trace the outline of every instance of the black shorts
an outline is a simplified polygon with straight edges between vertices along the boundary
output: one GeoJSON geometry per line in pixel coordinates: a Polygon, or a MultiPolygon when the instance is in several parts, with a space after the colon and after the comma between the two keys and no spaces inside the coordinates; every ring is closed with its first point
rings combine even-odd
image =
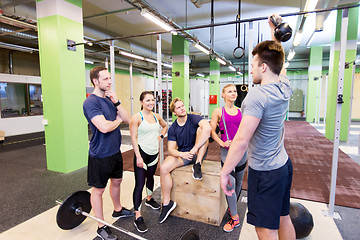
{"type": "Polygon", "coordinates": [[[88,185],[97,188],[105,188],[109,179],[111,178],[118,179],[122,178],[123,174],[123,161],[121,151],[111,156],[103,158],[94,158],[90,156],[88,158],[88,172],[87,177],[88,185]]]}
{"type": "Polygon", "coordinates": [[[280,216],[285,216],[289,214],[290,202],[290,190],[292,181],[293,169],[290,157],[284,166],[274,170],[268,171],[257,171],[249,167],[248,180],[248,205],[247,222],[252,225],[269,229],[279,229],[280,216]]]}

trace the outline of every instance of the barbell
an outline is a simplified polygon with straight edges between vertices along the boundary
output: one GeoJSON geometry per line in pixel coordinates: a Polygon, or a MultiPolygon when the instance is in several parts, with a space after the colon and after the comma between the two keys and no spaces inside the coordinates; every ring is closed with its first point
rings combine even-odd
{"type": "MultiPolygon", "coordinates": [[[[58,210],[56,218],[57,224],[61,229],[65,230],[69,230],[74,228],[78,226],[88,217],[110,227],[115,229],[132,237],[136,239],[145,240],[146,239],[123,228],[115,226],[103,220],[89,214],[91,210],[91,204],[90,200],[91,194],[87,191],[78,191],[70,195],[65,201],[57,200],[56,199],[56,203],[60,206],[58,210]]],[[[191,228],[182,234],[180,240],[200,240],[199,235],[196,229],[191,228]]]]}
{"type": "Polygon", "coordinates": [[[91,210],[90,193],[86,191],[77,191],[68,197],[65,201],[57,200],[56,201],[57,204],[60,205],[56,218],[58,226],[64,230],[69,230],[74,228],[78,226],[88,217],[110,227],[115,229],[128,235],[136,239],[145,240],[146,239],[131,232],[123,228],[115,226],[103,220],[89,214],[91,210]]]}

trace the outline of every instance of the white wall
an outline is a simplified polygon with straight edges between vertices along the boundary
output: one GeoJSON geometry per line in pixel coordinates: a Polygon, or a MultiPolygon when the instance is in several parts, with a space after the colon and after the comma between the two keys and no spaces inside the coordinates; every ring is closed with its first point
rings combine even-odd
{"type": "Polygon", "coordinates": [[[190,104],[192,107],[194,112],[198,112],[199,113],[203,116],[208,116],[209,112],[209,84],[208,80],[199,79],[195,78],[197,79],[191,79],[190,82],[190,104]]]}
{"type": "MultiPolygon", "coordinates": [[[[22,117],[8,118],[1,118],[0,114],[0,130],[5,131],[5,136],[12,136],[16,135],[32,133],[37,132],[44,131],[44,127],[42,123],[43,115],[31,116],[22,117]]],[[[7,74],[0,74],[0,82],[15,83],[39,84],[41,84],[41,78],[34,76],[15,75],[7,74]]]]}
{"type": "Polygon", "coordinates": [[[44,131],[44,127],[42,123],[43,117],[43,115],[39,115],[35,116],[19,117],[12,118],[8,118],[0,119],[0,129],[4,131],[5,131],[5,136],[11,136],[25,134],[44,131]]]}

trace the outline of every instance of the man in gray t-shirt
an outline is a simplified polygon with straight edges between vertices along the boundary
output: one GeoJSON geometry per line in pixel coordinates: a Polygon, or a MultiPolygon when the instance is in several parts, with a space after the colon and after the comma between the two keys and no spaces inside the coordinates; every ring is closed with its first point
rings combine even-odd
{"type": "MultiPolygon", "coordinates": [[[[247,223],[254,225],[259,239],[295,239],[295,232],[289,215],[290,201],[290,191],[292,180],[292,164],[284,147],[284,124],[289,101],[292,91],[283,66],[284,58],[284,51],[280,43],[273,36],[273,41],[265,41],[258,44],[253,51],[252,70],[253,82],[260,85],[251,89],[242,103],[242,111],[243,117],[237,133],[231,144],[226,160],[221,172],[221,186],[225,194],[229,195],[233,193],[225,188],[229,181],[229,175],[232,170],[242,158],[246,150],[248,150],[249,169],[248,174],[248,204],[247,223]]],[[[270,32],[274,32],[274,26],[269,20],[270,32]]],[[[275,18],[281,18],[277,14],[275,18]]]]}

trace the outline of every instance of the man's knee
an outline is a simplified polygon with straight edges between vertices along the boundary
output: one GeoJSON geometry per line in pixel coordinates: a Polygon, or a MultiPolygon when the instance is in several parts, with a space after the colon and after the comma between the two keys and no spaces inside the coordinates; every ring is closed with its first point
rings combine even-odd
{"type": "Polygon", "coordinates": [[[255,229],[259,239],[260,240],[266,239],[267,240],[278,239],[277,236],[278,236],[277,231],[278,230],[269,229],[261,227],[255,227],[255,229]]]}
{"type": "Polygon", "coordinates": [[[174,157],[172,156],[168,156],[161,165],[160,168],[160,175],[165,175],[169,173],[175,168],[176,168],[176,161],[174,157]]]}
{"type": "Polygon", "coordinates": [[[283,226],[285,227],[291,225],[292,225],[292,221],[291,220],[290,215],[285,215],[287,216],[281,216],[280,219],[280,227],[284,227],[283,226]]]}
{"type": "Polygon", "coordinates": [[[122,181],[122,178],[118,178],[114,179],[116,178],[111,178],[111,184],[118,185],[120,185],[122,181]]]}
{"type": "Polygon", "coordinates": [[[102,196],[103,192],[104,194],[105,188],[97,188],[93,187],[92,190],[91,195],[94,196],[102,196]]]}

